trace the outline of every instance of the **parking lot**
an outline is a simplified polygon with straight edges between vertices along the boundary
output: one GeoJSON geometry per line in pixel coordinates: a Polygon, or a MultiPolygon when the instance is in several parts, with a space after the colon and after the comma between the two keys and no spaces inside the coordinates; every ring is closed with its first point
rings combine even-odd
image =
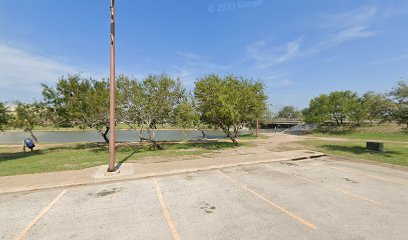
{"type": "Polygon", "coordinates": [[[0,195],[0,239],[211,239],[408,239],[408,172],[379,166],[338,160],[328,157],[308,160],[277,162],[148,178],[136,180],[75,187],[5,194],[0,195]]]}

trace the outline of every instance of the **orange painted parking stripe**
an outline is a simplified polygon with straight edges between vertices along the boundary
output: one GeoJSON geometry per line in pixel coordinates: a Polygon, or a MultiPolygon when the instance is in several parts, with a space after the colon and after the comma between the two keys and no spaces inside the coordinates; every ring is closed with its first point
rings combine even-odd
{"type": "Polygon", "coordinates": [[[308,227],[312,229],[316,229],[316,226],[313,224],[305,220],[293,213],[281,207],[270,200],[266,198],[260,194],[251,189],[250,189],[236,180],[224,173],[219,170],[217,170],[219,173],[231,181],[238,186],[244,189],[255,196],[264,201],[270,205],[276,208],[289,216],[293,219],[308,227]]]}
{"type": "Polygon", "coordinates": [[[166,219],[171,232],[174,240],[179,240],[181,239],[178,232],[176,227],[172,219],[168,209],[166,206],[165,201],[162,195],[160,188],[156,179],[157,178],[152,178],[152,180],[155,186],[159,200],[159,201],[165,217],[166,219]]]}
{"type": "Polygon", "coordinates": [[[291,173],[281,170],[275,169],[268,165],[265,165],[275,171],[283,173],[289,175],[297,177],[309,182],[319,185],[323,186],[333,191],[342,193],[349,196],[365,201],[378,205],[383,205],[377,201],[371,199],[367,197],[352,193],[339,188],[333,187],[329,185],[318,182],[306,177],[291,173]]]}
{"type": "Polygon", "coordinates": [[[31,228],[52,208],[52,206],[56,204],[68,190],[69,189],[65,189],[48,205],[26,226],[15,238],[15,240],[19,240],[23,239],[31,228]]]}

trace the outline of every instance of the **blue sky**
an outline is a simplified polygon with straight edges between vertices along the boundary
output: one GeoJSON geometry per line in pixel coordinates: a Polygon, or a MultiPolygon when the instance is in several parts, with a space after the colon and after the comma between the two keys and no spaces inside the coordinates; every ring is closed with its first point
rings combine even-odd
{"type": "MultiPolygon", "coordinates": [[[[180,77],[188,88],[193,88],[195,80],[207,73],[225,74],[230,73],[261,80],[266,84],[269,100],[275,110],[285,105],[294,105],[299,108],[306,107],[312,97],[335,90],[351,90],[363,93],[369,90],[383,92],[392,88],[399,79],[407,79],[408,73],[408,1],[375,1],[333,0],[329,1],[255,0],[180,0],[176,1],[154,0],[144,1],[116,0],[117,72],[141,78],[150,73],[165,73],[180,77]]],[[[53,85],[61,75],[79,73],[97,78],[107,77],[109,73],[109,0],[2,0],[0,10],[0,101],[20,100],[29,102],[41,98],[41,82],[53,85]]]]}

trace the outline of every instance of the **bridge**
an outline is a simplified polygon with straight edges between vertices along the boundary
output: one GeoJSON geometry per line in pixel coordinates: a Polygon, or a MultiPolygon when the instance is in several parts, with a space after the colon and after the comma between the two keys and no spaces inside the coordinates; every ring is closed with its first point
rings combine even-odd
{"type": "Polygon", "coordinates": [[[302,119],[290,118],[275,118],[271,117],[273,118],[265,118],[260,121],[262,122],[260,122],[264,129],[265,128],[290,128],[304,123],[302,119]]]}

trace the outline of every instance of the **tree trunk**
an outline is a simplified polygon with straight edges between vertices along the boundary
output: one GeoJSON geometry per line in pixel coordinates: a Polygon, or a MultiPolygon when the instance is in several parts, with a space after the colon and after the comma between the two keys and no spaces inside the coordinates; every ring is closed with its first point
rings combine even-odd
{"type": "Polygon", "coordinates": [[[110,127],[106,127],[106,128],[105,132],[102,132],[102,130],[98,130],[98,131],[101,135],[106,143],[109,143],[109,139],[108,136],[107,136],[110,129],[110,127]]]}
{"type": "Polygon", "coordinates": [[[238,126],[234,126],[234,137],[237,138],[238,138],[238,134],[239,128],[238,126]]]}
{"type": "Polygon", "coordinates": [[[238,143],[236,139],[229,131],[229,129],[222,127],[224,128],[222,128],[224,132],[231,141],[233,142],[234,146],[238,146],[238,143]]]}
{"type": "Polygon", "coordinates": [[[200,129],[198,129],[202,134],[203,138],[202,136],[202,139],[206,139],[207,137],[206,136],[206,132],[205,134],[204,130],[200,129]]]}
{"type": "Polygon", "coordinates": [[[337,117],[335,117],[336,122],[339,127],[340,125],[340,123],[337,117]]]}
{"type": "Polygon", "coordinates": [[[142,141],[145,140],[143,136],[143,131],[142,133],[143,129],[143,126],[142,126],[139,131],[139,136],[140,142],[144,142],[142,141]]]}
{"type": "MultiPolygon", "coordinates": [[[[153,147],[160,150],[164,150],[166,149],[159,144],[158,143],[154,138],[155,138],[155,134],[153,129],[152,131],[149,127],[147,130],[149,135],[149,139],[148,140],[153,143],[153,147]]],[[[145,138],[142,139],[146,140],[145,138]]]]}
{"type": "Polygon", "coordinates": [[[184,135],[184,137],[188,143],[189,140],[187,136],[184,131],[180,128],[180,130],[179,128],[180,132],[184,135]]]}
{"type": "Polygon", "coordinates": [[[27,128],[24,130],[29,132],[31,137],[33,138],[36,143],[38,143],[38,139],[37,138],[33,133],[32,128],[27,128]]]}
{"type": "Polygon", "coordinates": [[[230,138],[232,141],[234,145],[234,146],[238,146],[239,145],[235,137],[230,137],[230,138]]]}

